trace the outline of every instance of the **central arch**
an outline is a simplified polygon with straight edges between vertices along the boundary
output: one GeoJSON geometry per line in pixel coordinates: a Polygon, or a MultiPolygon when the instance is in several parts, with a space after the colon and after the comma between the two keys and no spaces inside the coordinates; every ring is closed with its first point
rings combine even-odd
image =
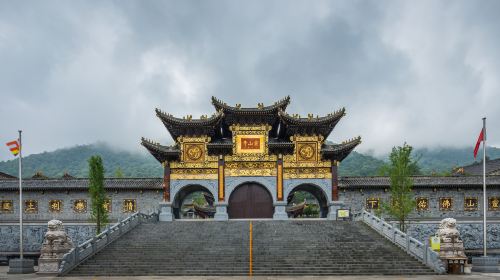
{"type": "Polygon", "coordinates": [[[228,203],[228,215],[230,219],[259,218],[272,218],[274,213],[273,200],[272,196],[265,187],[257,183],[249,182],[239,185],[231,194],[228,203]]]}

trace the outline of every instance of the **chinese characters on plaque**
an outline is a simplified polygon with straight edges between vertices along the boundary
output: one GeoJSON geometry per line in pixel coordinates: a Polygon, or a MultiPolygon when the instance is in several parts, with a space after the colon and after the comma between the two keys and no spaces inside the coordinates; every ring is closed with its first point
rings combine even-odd
{"type": "Polygon", "coordinates": [[[445,198],[440,198],[439,201],[439,206],[440,210],[444,211],[448,211],[452,210],[453,205],[453,201],[452,198],[447,197],[445,198]]]}
{"type": "Polygon", "coordinates": [[[25,206],[24,208],[24,212],[28,214],[34,214],[38,213],[38,202],[35,200],[25,200],[24,202],[25,206]]]}
{"type": "Polygon", "coordinates": [[[366,209],[377,209],[379,208],[379,204],[380,200],[379,198],[367,198],[366,201],[366,209]]]}
{"type": "Polygon", "coordinates": [[[106,199],[104,202],[103,206],[107,213],[111,213],[112,209],[111,208],[112,203],[111,205],[111,201],[110,199],[106,199]]]}
{"type": "Polygon", "coordinates": [[[62,212],[62,200],[50,200],[49,203],[49,211],[53,213],[58,213],[62,212]]]}
{"type": "Polygon", "coordinates": [[[123,202],[123,212],[125,213],[129,213],[136,212],[136,200],[134,199],[125,199],[123,202]]]}
{"type": "Polygon", "coordinates": [[[499,211],[500,209],[500,197],[489,197],[488,202],[490,212],[491,211],[499,211]]]}
{"type": "Polygon", "coordinates": [[[80,200],[75,200],[73,203],[73,208],[74,212],[79,213],[85,213],[87,210],[87,201],[83,199],[78,199],[80,200]]]}
{"type": "Polygon", "coordinates": [[[243,150],[251,150],[260,149],[260,140],[262,139],[258,138],[242,137],[240,142],[241,146],[240,149],[243,150]]]}
{"type": "Polygon", "coordinates": [[[13,201],[11,200],[2,200],[1,203],[1,212],[4,213],[12,213],[13,211],[13,201]]]}
{"type": "Polygon", "coordinates": [[[478,198],[476,197],[465,197],[464,200],[464,210],[467,211],[474,211],[478,210],[478,198]]]}
{"type": "Polygon", "coordinates": [[[424,211],[429,210],[429,202],[428,198],[424,197],[420,197],[416,199],[416,207],[418,211],[424,211]]]}

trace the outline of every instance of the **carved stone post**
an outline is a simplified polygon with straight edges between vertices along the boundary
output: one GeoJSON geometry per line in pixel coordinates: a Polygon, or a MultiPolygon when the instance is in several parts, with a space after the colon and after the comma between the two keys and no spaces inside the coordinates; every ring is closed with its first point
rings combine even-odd
{"type": "Polygon", "coordinates": [[[62,259],[64,255],[73,248],[73,243],[65,231],[62,222],[58,220],[52,220],[48,222],[48,230],[45,235],[43,244],[42,244],[40,257],[38,261],[38,265],[39,269],[37,274],[54,275],[58,274],[60,264],[62,259]]]}

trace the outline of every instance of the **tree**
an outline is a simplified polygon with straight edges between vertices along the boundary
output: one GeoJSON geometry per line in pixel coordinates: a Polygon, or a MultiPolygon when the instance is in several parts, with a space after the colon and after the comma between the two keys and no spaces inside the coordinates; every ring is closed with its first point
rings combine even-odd
{"type": "Polygon", "coordinates": [[[418,160],[415,160],[411,155],[413,148],[405,143],[403,146],[393,147],[392,151],[389,157],[390,163],[386,166],[384,168],[390,177],[390,189],[391,195],[389,203],[382,203],[382,208],[384,212],[396,219],[399,223],[401,231],[405,231],[405,223],[409,215],[415,208],[416,204],[412,192],[413,180],[410,176],[420,174],[420,169],[418,166],[418,160]]]}
{"type": "Polygon", "coordinates": [[[115,178],[122,178],[124,177],[122,169],[121,170],[120,166],[118,166],[115,171],[115,178]]]}
{"type": "Polygon", "coordinates": [[[104,169],[101,157],[99,156],[92,156],[89,160],[89,192],[91,200],[91,220],[96,223],[96,231],[98,235],[101,231],[101,228],[105,226],[108,222],[108,215],[107,211],[104,206],[107,199],[104,187],[104,169]]]}

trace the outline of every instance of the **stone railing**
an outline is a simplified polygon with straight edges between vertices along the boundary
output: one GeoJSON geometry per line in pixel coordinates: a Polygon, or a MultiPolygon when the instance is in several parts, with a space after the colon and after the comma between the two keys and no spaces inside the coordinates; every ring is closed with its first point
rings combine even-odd
{"type": "Polygon", "coordinates": [[[441,274],[446,273],[446,269],[439,257],[439,254],[425,244],[401,231],[394,226],[388,223],[363,209],[363,212],[354,215],[354,218],[359,221],[362,221],[387,239],[398,246],[406,252],[417,259],[425,265],[431,268],[436,272],[441,274]]]}
{"type": "Polygon", "coordinates": [[[85,260],[99,252],[105,247],[140,224],[146,222],[154,222],[158,221],[158,213],[153,212],[149,215],[137,212],[103,231],[99,234],[72,249],[64,255],[59,268],[59,275],[65,275],[85,260]]]}

